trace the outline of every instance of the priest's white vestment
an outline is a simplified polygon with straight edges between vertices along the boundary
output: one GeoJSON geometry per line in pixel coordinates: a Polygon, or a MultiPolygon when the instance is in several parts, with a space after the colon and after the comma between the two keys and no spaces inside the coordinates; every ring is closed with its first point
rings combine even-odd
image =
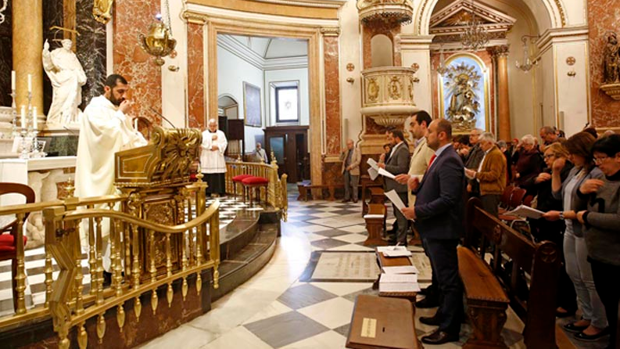
{"type": "MultiPolygon", "coordinates": [[[[130,119],[104,96],[94,97],[86,108],[80,122],[80,133],[78,145],[76,171],[75,178],[76,196],[82,198],[116,194],[114,183],[114,156],[116,152],[148,144],[141,133],[133,129],[130,119]]],[[[105,242],[109,233],[109,219],[104,219],[102,223],[102,234],[105,242]]],[[[82,246],[88,246],[86,229],[81,229],[82,246]]]]}
{"type": "Polygon", "coordinates": [[[211,133],[208,129],[202,133],[202,149],[200,158],[202,173],[210,174],[213,173],[226,173],[226,164],[224,155],[227,145],[227,140],[225,134],[221,130],[217,130],[215,133],[211,133]],[[219,146],[217,150],[212,150],[213,145],[219,146]]]}

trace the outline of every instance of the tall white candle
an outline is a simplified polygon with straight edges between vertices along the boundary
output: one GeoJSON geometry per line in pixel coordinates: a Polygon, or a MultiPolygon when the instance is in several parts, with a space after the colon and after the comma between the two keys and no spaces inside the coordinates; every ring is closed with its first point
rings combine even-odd
{"type": "Polygon", "coordinates": [[[36,130],[38,129],[37,111],[37,107],[33,107],[33,129],[36,130]]]}
{"type": "Polygon", "coordinates": [[[16,72],[13,70],[12,69],[11,76],[11,88],[13,91],[16,90],[16,72]]]}
{"type": "Polygon", "coordinates": [[[32,92],[32,75],[30,74],[28,74],[28,79],[27,77],[28,85],[28,92],[32,92]]]}
{"type": "Polygon", "coordinates": [[[27,126],[26,121],[26,107],[27,106],[23,105],[21,107],[21,126],[24,130],[27,126]]]}

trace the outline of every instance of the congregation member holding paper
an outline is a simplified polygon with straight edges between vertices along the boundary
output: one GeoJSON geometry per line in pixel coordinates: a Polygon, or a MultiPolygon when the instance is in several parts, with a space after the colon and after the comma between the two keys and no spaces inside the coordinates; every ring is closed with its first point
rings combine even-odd
{"type": "MultiPolygon", "coordinates": [[[[390,134],[393,146],[389,158],[385,164],[379,162],[378,167],[394,175],[402,174],[408,172],[409,162],[409,152],[407,143],[404,140],[404,136],[402,130],[391,130],[390,134]]],[[[407,242],[407,233],[408,223],[407,219],[401,211],[394,205],[394,212],[396,219],[397,226],[396,237],[390,237],[390,244],[400,243],[400,245],[406,246],[407,242]]],[[[407,185],[400,184],[393,179],[386,177],[385,180],[386,191],[394,190],[398,195],[403,203],[407,206],[408,194],[407,185]]]]}
{"type": "Polygon", "coordinates": [[[403,210],[407,218],[416,220],[416,225],[425,243],[440,291],[440,303],[436,314],[432,317],[421,317],[420,322],[438,327],[437,331],[421,338],[423,343],[436,345],[459,340],[460,325],[463,314],[462,286],[458,269],[457,247],[463,228],[464,200],[465,185],[464,166],[461,159],[452,146],[452,124],[443,118],[431,122],[426,135],[428,146],[436,152],[431,159],[428,169],[421,182],[416,176],[407,184],[416,196],[415,208],[407,208],[403,210]]]}

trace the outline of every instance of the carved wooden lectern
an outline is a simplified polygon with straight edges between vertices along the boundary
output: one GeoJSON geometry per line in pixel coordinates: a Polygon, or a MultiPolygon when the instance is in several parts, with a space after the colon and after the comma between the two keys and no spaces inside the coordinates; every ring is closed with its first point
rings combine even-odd
{"type": "MultiPolygon", "coordinates": [[[[198,129],[165,129],[155,126],[148,145],[115,153],[115,185],[129,197],[126,211],[138,218],[165,225],[181,224],[203,213],[205,209],[205,193],[206,183],[200,181],[196,183],[190,183],[190,168],[193,162],[199,158],[202,135],[198,129]],[[192,193],[196,193],[196,212],[191,212],[192,193]]],[[[151,277],[156,267],[158,276],[167,272],[166,234],[151,231],[145,232],[146,238],[140,249],[141,263],[143,279],[151,277]],[[152,265],[150,257],[154,252],[156,262],[152,265]],[[154,251],[149,247],[154,245],[154,251]]],[[[173,270],[181,268],[181,235],[171,236],[171,258],[173,270]]]]}

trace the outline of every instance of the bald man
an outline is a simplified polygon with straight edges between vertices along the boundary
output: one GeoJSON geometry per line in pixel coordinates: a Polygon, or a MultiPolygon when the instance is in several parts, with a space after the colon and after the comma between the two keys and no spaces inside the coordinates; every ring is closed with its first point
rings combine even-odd
{"type": "Polygon", "coordinates": [[[225,196],[225,182],[226,164],[224,155],[227,145],[227,140],[225,135],[222,131],[218,129],[217,121],[211,118],[208,122],[208,128],[202,133],[201,158],[201,169],[208,185],[206,192],[207,196],[225,196]]]}
{"type": "Polygon", "coordinates": [[[352,199],[353,203],[357,203],[358,199],[358,188],[360,172],[361,153],[359,149],[354,147],[354,143],[352,139],[348,139],[346,143],[346,148],[341,152],[340,159],[342,162],[342,167],[341,172],[344,177],[345,196],[343,202],[348,202],[352,199]]]}

